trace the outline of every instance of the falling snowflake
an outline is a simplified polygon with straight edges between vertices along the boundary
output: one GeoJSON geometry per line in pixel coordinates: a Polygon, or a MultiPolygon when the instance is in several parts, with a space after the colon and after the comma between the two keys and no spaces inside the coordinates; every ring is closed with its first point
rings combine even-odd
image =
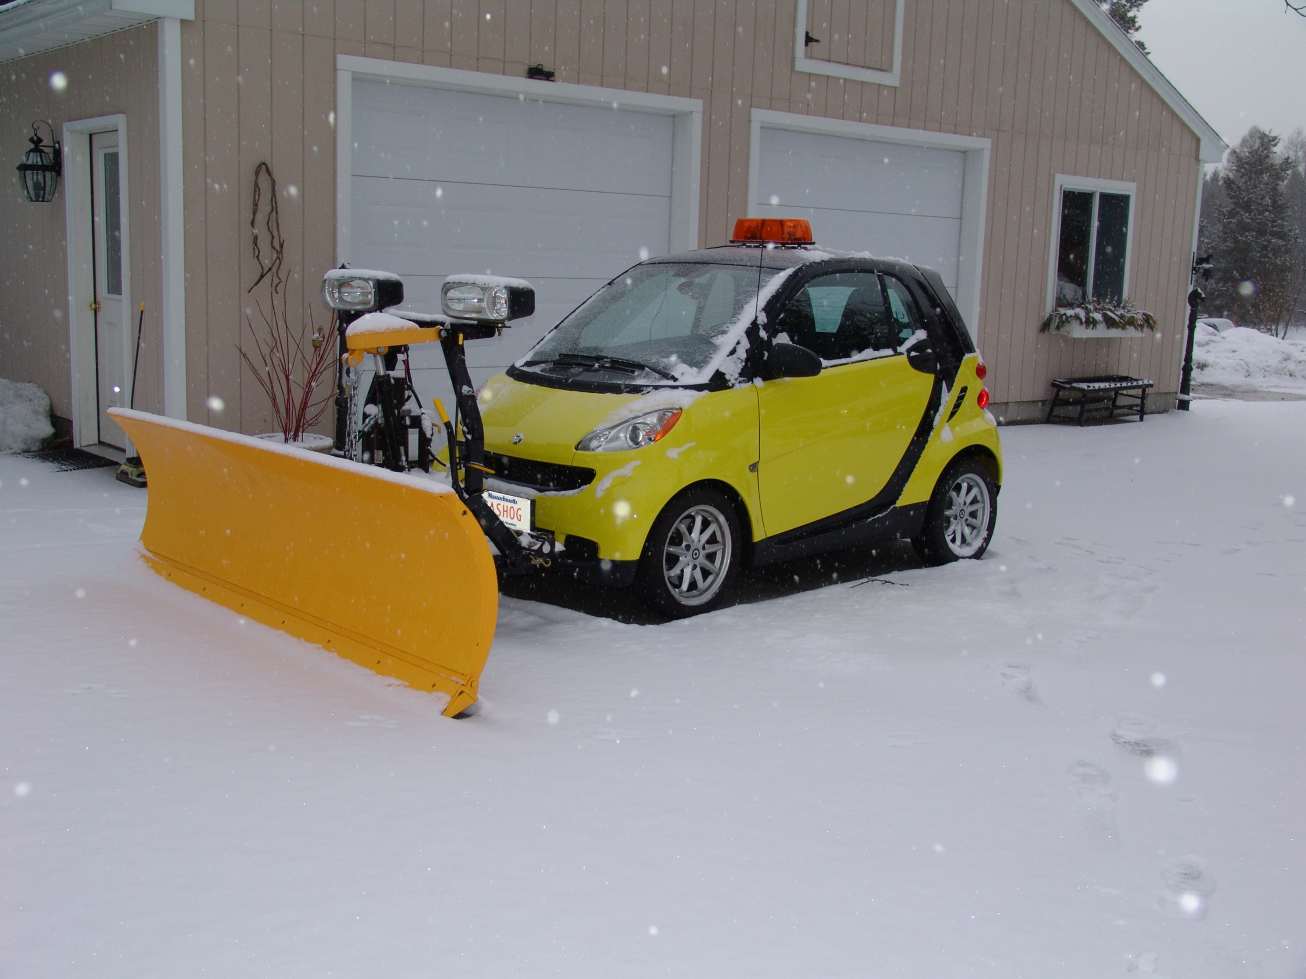
{"type": "Polygon", "coordinates": [[[49,84],[51,89],[57,93],[62,93],[67,89],[68,81],[66,74],[63,71],[57,70],[52,72],[49,78],[49,84]]]}
{"type": "Polygon", "coordinates": [[[771,194],[769,197],[769,201],[770,205],[775,206],[780,205],[780,198],[778,194],[771,194]]]}
{"type": "Polygon", "coordinates": [[[659,935],[659,926],[650,924],[648,927],[648,933],[651,937],[655,937],[659,935]]]}
{"type": "Polygon", "coordinates": [[[25,798],[31,793],[31,786],[29,782],[21,781],[16,783],[13,790],[15,795],[19,798],[25,798]]]}
{"type": "Polygon", "coordinates": [[[1283,506],[1286,508],[1291,508],[1295,506],[1295,496],[1291,494],[1287,494],[1282,499],[1283,506]]]}
{"type": "Polygon", "coordinates": [[[207,407],[211,412],[220,413],[225,409],[225,403],[223,399],[216,395],[211,395],[206,402],[207,407]]]}
{"type": "Polygon", "coordinates": [[[1161,672],[1153,672],[1150,677],[1150,681],[1153,687],[1159,689],[1165,686],[1167,682],[1167,678],[1165,674],[1161,672]]]}
{"type": "Polygon", "coordinates": [[[546,722],[551,726],[556,726],[560,720],[560,713],[555,709],[550,709],[546,714],[546,722]]]}
{"type": "Polygon", "coordinates": [[[1144,767],[1144,773],[1153,782],[1160,785],[1166,785],[1173,784],[1178,774],[1178,766],[1174,759],[1164,754],[1155,754],[1145,760],[1144,767]]]}

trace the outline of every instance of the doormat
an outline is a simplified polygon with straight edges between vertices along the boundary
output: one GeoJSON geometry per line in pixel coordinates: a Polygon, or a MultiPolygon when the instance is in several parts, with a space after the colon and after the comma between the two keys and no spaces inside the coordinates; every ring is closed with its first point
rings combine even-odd
{"type": "Polygon", "coordinates": [[[58,448],[33,452],[21,453],[22,457],[53,465],[56,471],[62,472],[114,467],[119,464],[115,461],[80,449],[72,448],[58,448]]]}

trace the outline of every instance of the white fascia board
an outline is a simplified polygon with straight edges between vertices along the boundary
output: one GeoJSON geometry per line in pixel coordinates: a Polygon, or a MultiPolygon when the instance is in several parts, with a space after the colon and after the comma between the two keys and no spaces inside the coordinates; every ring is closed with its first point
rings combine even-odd
{"type": "Polygon", "coordinates": [[[171,17],[183,20],[193,20],[195,16],[195,7],[194,0],[111,0],[111,8],[116,11],[148,17],[171,17]]]}
{"type": "Polygon", "coordinates": [[[1070,0],[1084,15],[1200,139],[1200,159],[1205,163],[1220,163],[1229,147],[1220,135],[1184,97],[1137,45],[1102,9],[1094,0],[1070,0]]]}
{"type": "Polygon", "coordinates": [[[702,113],[702,101],[698,99],[571,83],[553,82],[480,72],[349,55],[337,55],[337,69],[363,78],[472,92],[509,96],[521,95],[546,101],[588,105],[603,104],[665,114],[702,113]]]}

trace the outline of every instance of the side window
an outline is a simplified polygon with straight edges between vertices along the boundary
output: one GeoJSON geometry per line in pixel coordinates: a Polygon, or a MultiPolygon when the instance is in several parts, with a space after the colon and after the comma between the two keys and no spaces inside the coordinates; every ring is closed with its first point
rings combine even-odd
{"type": "Polygon", "coordinates": [[[777,322],[777,331],[787,335],[790,341],[814,351],[827,363],[840,363],[895,351],[898,347],[896,327],[886,307],[878,276],[871,272],[845,272],[818,277],[806,285],[788,304],[777,322]]]}
{"type": "Polygon", "coordinates": [[[917,332],[925,329],[924,320],[914,299],[903,283],[891,276],[885,275],[883,279],[893,322],[894,335],[896,340],[895,347],[900,347],[917,332]]]}

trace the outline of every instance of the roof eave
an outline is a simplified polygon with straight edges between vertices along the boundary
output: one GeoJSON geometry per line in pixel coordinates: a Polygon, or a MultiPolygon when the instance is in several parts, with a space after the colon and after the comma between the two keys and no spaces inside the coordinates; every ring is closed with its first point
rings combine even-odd
{"type": "Polygon", "coordinates": [[[1075,5],[1184,122],[1199,138],[1199,157],[1203,163],[1217,163],[1222,161],[1229,146],[1215,129],[1179,91],[1150,59],[1139,49],[1137,45],[1103,10],[1094,0],[1071,0],[1075,5]]]}

